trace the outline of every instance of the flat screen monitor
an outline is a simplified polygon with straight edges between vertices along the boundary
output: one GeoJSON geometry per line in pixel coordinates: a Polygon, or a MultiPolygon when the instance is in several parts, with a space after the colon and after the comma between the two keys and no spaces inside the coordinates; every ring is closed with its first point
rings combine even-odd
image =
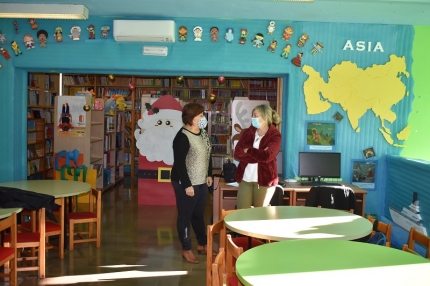
{"type": "Polygon", "coordinates": [[[317,178],[319,182],[321,178],[341,178],[341,153],[319,152],[299,152],[299,177],[308,177],[311,181],[315,181],[317,178]]]}

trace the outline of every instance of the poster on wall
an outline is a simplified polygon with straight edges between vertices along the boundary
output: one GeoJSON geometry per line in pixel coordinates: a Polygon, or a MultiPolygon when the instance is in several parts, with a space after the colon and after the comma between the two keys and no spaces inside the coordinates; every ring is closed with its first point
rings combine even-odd
{"type": "Polygon", "coordinates": [[[377,161],[361,160],[352,160],[352,176],[351,174],[352,181],[351,183],[363,189],[370,190],[375,190],[376,175],[376,171],[377,161]]]}
{"type": "Polygon", "coordinates": [[[306,142],[305,151],[317,151],[321,152],[328,151],[335,151],[336,143],[336,122],[320,121],[306,121],[306,142]]]}
{"type": "Polygon", "coordinates": [[[86,103],[86,96],[58,96],[57,106],[56,131],[58,136],[71,137],[85,137],[85,132],[86,118],[87,112],[85,112],[83,108],[86,103]]]}

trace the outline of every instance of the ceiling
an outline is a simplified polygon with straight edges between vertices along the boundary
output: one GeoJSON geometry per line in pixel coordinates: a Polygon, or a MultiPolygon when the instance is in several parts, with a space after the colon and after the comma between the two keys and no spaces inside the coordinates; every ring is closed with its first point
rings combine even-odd
{"type": "Polygon", "coordinates": [[[54,1],[32,0],[0,0],[0,3],[33,3],[83,4],[88,7],[90,16],[103,16],[110,17],[150,19],[163,18],[206,18],[229,19],[254,19],[323,22],[362,23],[397,24],[430,26],[430,0],[317,0],[313,3],[295,2],[284,2],[280,0],[217,0],[213,1],[205,0],[87,0],[58,0],[54,1]]]}

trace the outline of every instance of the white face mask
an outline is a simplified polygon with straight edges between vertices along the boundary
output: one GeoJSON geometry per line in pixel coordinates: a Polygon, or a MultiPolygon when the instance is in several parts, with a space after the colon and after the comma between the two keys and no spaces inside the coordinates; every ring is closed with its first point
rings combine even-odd
{"type": "Polygon", "coordinates": [[[204,129],[206,127],[208,122],[205,116],[203,116],[199,121],[197,124],[199,128],[200,129],[204,129]]]}

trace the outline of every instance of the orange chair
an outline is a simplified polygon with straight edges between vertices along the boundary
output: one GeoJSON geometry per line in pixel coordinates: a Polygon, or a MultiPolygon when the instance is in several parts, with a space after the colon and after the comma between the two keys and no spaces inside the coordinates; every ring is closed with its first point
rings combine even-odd
{"type": "Polygon", "coordinates": [[[206,265],[207,269],[206,274],[206,284],[207,286],[211,286],[213,284],[212,277],[212,272],[213,254],[215,250],[214,247],[214,236],[217,235],[219,236],[219,248],[225,249],[225,231],[224,222],[225,221],[221,220],[212,225],[208,225],[207,228],[207,250],[206,265]]]}
{"type": "Polygon", "coordinates": [[[386,238],[386,245],[387,247],[391,247],[391,241],[392,229],[392,225],[390,224],[384,223],[378,220],[377,223],[376,227],[375,225],[375,221],[376,221],[372,216],[368,215],[367,219],[374,225],[374,229],[370,235],[371,238],[375,233],[377,231],[379,231],[385,234],[386,238]]]}
{"type": "Polygon", "coordinates": [[[4,277],[9,279],[9,285],[13,286],[17,286],[17,273],[16,266],[17,268],[16,253],[16,244],[17,224],[16,213],[13,213],[10,217],[0,220],[0,232],[5,230],[10,229],[11,236],[10,241],[10,247],[4,247],[0,246],[0,266],[8,263],[10,268],[6,269],[4,273],[0,273],[0,277],[4,277]]]}
{"type": "Polygon", "coordinates": [[[420,255],[414,250],[415,242],[416,242],[420,244],[427,249],[425,258],[430,259],[430,238],[422,233],[417,231],[414,227],[411,227],[409,234],[408,241],[408,243],[403,245],[402,250],[418,255],[420,255]]]}
{"type": "Polygon", "coordinates": [[[227,235],[226,246],[226,258],[227,286],[242,286],[235,273],[236,273],[235,268],[235,262],[243,252],[243,248],[242,247],[238,247],[233,241],[231,235],[227,235]]]}
{"type": "Polygon", "coordinates": [[[224,280],[225,274],[224,276],[225,268],[225,253],[224,248],[220,248],[218,253],[215,259],[214,263],[212,263],[212,286],[223,286],[224,284],[224,280]]]}

